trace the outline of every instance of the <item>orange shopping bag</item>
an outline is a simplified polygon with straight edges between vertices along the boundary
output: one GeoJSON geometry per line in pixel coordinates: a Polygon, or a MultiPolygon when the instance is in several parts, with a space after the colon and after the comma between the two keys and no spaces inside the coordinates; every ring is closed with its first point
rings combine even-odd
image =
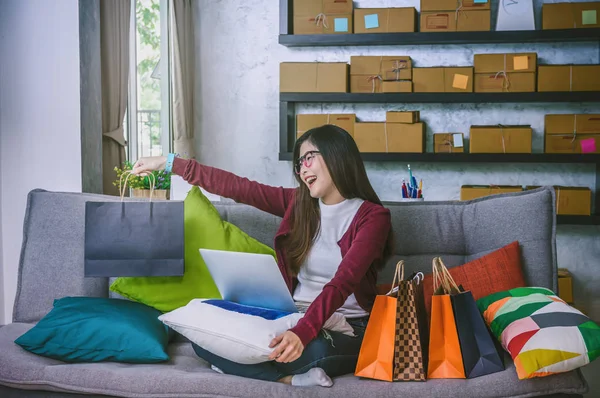
{"type": "Polygon", "coordinates": [[[394,281],[390,291],[385,295],[377,295],[375,300],[365,332],[362,343],[355,372],[355,376],[388,381],[393,381],[394,355],[394,350],[396,327],[397,305],[397,298],[392,296],[392,292],[396,286],[396,282],[401,262],[398,262],[394,277],[394,281]]]}
{"type": "Polygon", "coordinates": [[[466,378],[456,324],[450,295],[460,293],[458,288],[439,257],[435,257],[433,261],[433,283],[434,293],[432,297],[431,310],[428,378],[466,378]]]}

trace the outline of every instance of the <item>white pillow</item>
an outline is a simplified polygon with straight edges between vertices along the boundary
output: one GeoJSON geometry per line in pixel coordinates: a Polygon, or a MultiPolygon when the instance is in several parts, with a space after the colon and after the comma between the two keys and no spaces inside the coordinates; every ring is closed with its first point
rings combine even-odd
{"type": "MultiPolygon", "coordinates": [[[[202,348],[214,354],[240,364],[254,364],[269,361],[268,357],[273,350],[269,345],[272,339],[278,335],[295,326],[304,313],[294,313],[277,319],[269,320],[262,317],[228,310],[212,304],[204,303],[204,299],[193,299],[185,306],[161,315],[158,319],[202,348]]],[[[340,332],[350,336],[354,336],[353,329],[342,314],[335,313],[324,325],[324,329],[340,332]]]]}

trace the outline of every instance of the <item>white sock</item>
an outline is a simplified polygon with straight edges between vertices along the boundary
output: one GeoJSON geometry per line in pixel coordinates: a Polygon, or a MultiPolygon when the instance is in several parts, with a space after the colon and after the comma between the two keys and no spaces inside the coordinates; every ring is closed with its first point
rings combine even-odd
{"type": "Polygon", "coordinates": [[[294,386],[302,386],[306,387],[311,386],[315,386],[330,387],[334,384],[330,377],[326,374],[324,370],[320,368],[313,368],[305,373],[293,376],[290,383],[294,386]]]}

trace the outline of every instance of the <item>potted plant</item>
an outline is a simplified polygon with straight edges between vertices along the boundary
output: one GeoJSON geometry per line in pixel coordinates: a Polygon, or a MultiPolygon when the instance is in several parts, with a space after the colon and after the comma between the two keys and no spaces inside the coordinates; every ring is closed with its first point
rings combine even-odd
{"type": "MultiPolygon", "coordinates": [[[[130,174],[127,180],[127,184],[130,189],[131,197],[150,198],[150,184],[153,177],[147,176],[143,177],[130,174]]],[[[154,177],[155,185],[152,198],[168,200],[170,196],[171,173],[167,173],[161,170],[162,171],[153,171],[152,173],[154,177]]],[[[115,166],[114,170],[118,178],[112,183],[119,188],[119,183],[124,184],[127,177],[127,175],[123,176],[124,173],[132,170],[133,166],[130,162],[125,161],[122,169],[115,166]]]]}

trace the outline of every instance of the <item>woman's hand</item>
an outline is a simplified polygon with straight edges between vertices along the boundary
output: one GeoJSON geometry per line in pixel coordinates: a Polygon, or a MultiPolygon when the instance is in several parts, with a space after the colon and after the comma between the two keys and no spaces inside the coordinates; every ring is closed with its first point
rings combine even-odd
{"type": "Polygon", "coordinates": [[[167,158],[164,156],[155,156],[153,157],[143,157],[138,160],[134,165],[132,170],[132,174],[141,176],[145,176],[149,174],[153,171],[165,170],[167,158]]]}
{"type": "Polygon", "coordinates": [[[294,333],[289,330],[274,338],[269,345],[270,348],[276,347],[269,357],[269,360],[276,360],[277,362],[284,363],[292,362],[299,358],[303,351],[304,347],[299,337],[294,333]]]}

